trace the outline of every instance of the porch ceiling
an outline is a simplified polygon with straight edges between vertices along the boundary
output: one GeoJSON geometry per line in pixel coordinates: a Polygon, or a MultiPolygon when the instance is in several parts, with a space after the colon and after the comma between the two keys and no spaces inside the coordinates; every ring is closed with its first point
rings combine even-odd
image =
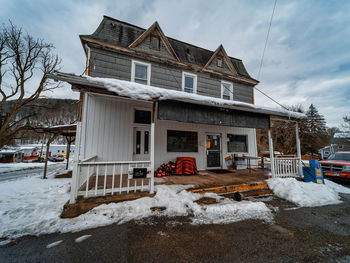
{"type": "Polygon", "coordinates": [[[71,74],[61,73],[49,74],[48,77],[57,81],[63,81],[71,84],[73,89],[83,92],[92,92],[122,97],[130,98],[135,100],[154,101],[162,101],[169,100],[187,103],[197,104],[220,109],[226,109],[237,110],[243,112],[257,113],[263,115],[285,117],[283,118],[301,119],[306,117],[305,114],[293,112],[282,109],[272,108],[236,101],[232,101],[195,94],[191,94],[180,91],[165,89],[116,79],[100,78],[94,78],[87,76],[79,76],[71,74]]]}

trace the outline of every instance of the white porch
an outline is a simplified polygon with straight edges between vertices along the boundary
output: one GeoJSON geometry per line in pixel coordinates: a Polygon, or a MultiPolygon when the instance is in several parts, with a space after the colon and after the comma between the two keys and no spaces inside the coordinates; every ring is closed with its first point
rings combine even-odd
{"type": "MultiPolygon", "coordinates": [[[[79,146],[77,146],[76,155],[74,170],[71,203],[79,196],[88,197],[126,193],[138,191],[154,192],[154,170],[162,164],[183,156],[196,158],[198,170],[208,169],[207,164],[207,136],[211,134],[220,137],[220,168],[226,169],[225,157],[234,154],[244,154],[248,156],[257,156],[256,135],[254,128],[248,128],[221,126],[193,123],[186,123],[156,119],[156,103],[139,101],[93,93],[86,93],[84,99],[84,105],[82,121],[78,129],[79,146]],[[198,150],[194,152],[167,152],[167,134],[168,130],[189,131],[198,133],[198,150]],[[237,134],[247,136],[247,151],[241,152],[230,152],[226,140],[228,134],[237,134]],[[144,124],[136,123],[134,119],[135,110],[151,111],[152,120],[150,124],[144,124]],[[133,168],[147,168],[147,174],[146,178],[134,179],[133,168]],[[138,131],[140,136],[139,149],[137,149],[136,135],[138,131]],[[148,147],[144,144],[149,140],[148,147]]],[[[272,176],[300,176],[299,158],[274,158],[271,154],[271,170],[272,176]]],[[[269,136],[270,152],[273,152],[272,140],[269,136]]]]}

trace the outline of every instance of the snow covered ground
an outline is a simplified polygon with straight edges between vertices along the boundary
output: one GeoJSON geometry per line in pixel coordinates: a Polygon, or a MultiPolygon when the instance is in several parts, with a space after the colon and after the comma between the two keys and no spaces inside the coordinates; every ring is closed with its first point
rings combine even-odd
{"type": "MultiPolygon", "coordinates": [[[[186,191],[189,186],[177,185],[168,186],[160,185],[156,187],[157,194],[152,198],[146,197],[131,201],[101,205],[78,217],[70,219],[61,219],[60,215],[64,204],[69,199],[70,179],[55,179],[51,178],[44,180],[38,176],[0,183],[0,237],[7,237],[7,240],[0,242],[0,246],[22,235],[37,235],[58,232],[74,232],[116,223],[120,224],[132,220],[138,220],[148,217],[161,215],[170,217],[181,216],[191,216],[193,224],[212,224],[229,223],[249,219],[259,219],[265,222],[273,222],[273,208],[258,199],[238,202],[220,197],[215,194],[206,194],[205,196],[217,198],[218,203],[210,205],[198,205],[195,201],[204,196],[186,191]],[[166,206],[166,210],[153,212],[150,207],[166,206]]],[[[326,180],[326,185],[320,185],[300,182],[294,179],[268,179],[269,185],[276,195],[295,203],[299,206],[317,206],[341,203],[339,193],[350,193],[350,189],[326,180]]]]}
{"type": "MultiPolygon", "coordinates": [[[[0,166],[0,174],[6,173],[14,171],[22,170],[26,169],[43,168],[45,164],[43,163],[1,163],[0,166]]],[[[54,165],[58,163],[54,162],[50,162],[49,160],[48,165],[54,165]]]]}
{"type": "Polygon", "coordinates": [[[277,196],[292,202],[301,207],[311,207],[327,205],[332,204],[336,204],[341,203],[339,193],[350,194],[350,189],[342,186],[333,182],[329,180],[325,179],[325,184],[317,184],[311,182],[307,183],[299,181],[293,178],[273,178],[268,180],[267,180],[269,187],[274,193],[277,196]]]}
{"type": "MultiPolygon", "coordinates": [[[[1,243],[4,244],[12,239],[25,235],[37,235],[56,232],[74,232],[90,228],[108,225],[114,223],[120,223],[152,216],[164,215],[169,217],[190,215],[193,219],[193,224],[228,223],[252,218],[264,220],[269,222],[273,220],[272,211],[262,202],[245,201],[241,202],[225,199],[214,205],[199,205],[194,202],[202,197],[198,194],[194,194],[186,191],[189,186],[176,185],[170,186],[157,186],[157,194],[154,198],[146,197],[132,201],[102,205],[78,217],[70,219],[60,219],[60,215],[64,204],[69,198],[70,179],[54,179],[50,178],[46,180],[31,177],[14,181],[0,183],[0,237],[10,238],[1,243]],[[150,208],[155,206],[167,206],[166,210],[159,212],[152,212],[150,208]]],[[[216,194],[209,195],[221,199],[216,194]]]]}

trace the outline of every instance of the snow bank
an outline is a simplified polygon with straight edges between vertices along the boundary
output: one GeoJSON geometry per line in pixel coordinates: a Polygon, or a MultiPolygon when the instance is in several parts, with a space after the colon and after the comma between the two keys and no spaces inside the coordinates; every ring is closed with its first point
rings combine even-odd
{"type": "Polygon", "coordinates": [[[337,204],[341,203],[340,199],[339,192],[346,192],[343,188],[347,189],[346,188],[326,180],[326,184],[316,184],[311,182],[307,183],[299,181],[294,178],[273,178],[267,180],[270,189],[279,197],[285,199],[294,203],[301,207],[311,207],[328,205],[333,204],[337,204]]]}
{"type": "Polygon", "coordinates": [[[348,194],[350,194],[350,188],[345,187],[339,184],[333,182],[329,180],[326,179],[324,180],[326,185],[330,188],[339,193],[348,194]]]}
{"type": "Polygon", "coordinates": [[[101,84],[110,91],[115,93],[120,96],[124,96],[140,100],[146,100],[150,101],[155,99],[164,100],[182,100],[186,99],[216,106],[237,106],[246,108],[250,109],[271,111],[284,114],[290,117],[301,118],[305,118],[305,114],[289,111],[279,108],[272,108],[268,107],[260,106],[253,104],[230,100],[226,100],[222,99],[179,91],[161,88],[156,87],[123,80],[108,78],[100,78],[96,77],[82,76],[87,79],[90,83],[101,84]]]}
{"type": "MultiPolygon", "coordinates": [[[[153,198],[146,197],[131,201],[101,205],[78,217],[70,219],[61,219],[60,215],[64,204],[69,198],[70,179],[50,179],[44,180],[37,178],[28,178],[20,180],[7,182],[0,184],[0,237],[6,237],[10,239],[25,235],[37,235],[58,232],[74,232],[82,230],[116,223],[120,224],[126,222],[152,216],[166,216],[170,217],[181,216],[191,216],[193,224],[228,223],[252,218],[268,221],[272,221],[272,214],[270,210],[264,203],[247,201],[239,202],[225,199],[214,205],[199,205],[194,202],[203,196],[185,190],[189,186],[177,185],[168,186],[162,185],[156,187],[157,193],[153,198]],[[166,206],[166,210],[159,212],[152,212],[150,207],[166,206]]],[[[211,197],[215,196],[220,199],[217,195],[211,193],[211,197]]]]}

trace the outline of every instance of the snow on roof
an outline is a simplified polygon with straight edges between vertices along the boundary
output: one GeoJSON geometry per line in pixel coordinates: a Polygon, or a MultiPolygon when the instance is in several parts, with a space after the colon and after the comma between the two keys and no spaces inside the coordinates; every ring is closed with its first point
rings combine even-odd
{"type": "Polygon", "coordinates": [[[338,132],[340,133],[335,133],[333,137],[336,138],[350,138],[350,133],[348,132],[338,132]]]}
{"type": "Polygon", "coordinates": [[[16,153],[20,151],[20,149],[16,148],[2,148],[4,149],[0,149],[0,154],[12,154],[16,153]]]}
{"type": "Polygon", "coordinates": [[[300,119],[306,117],[305,114],[285,110],[278,108],[273,108],[242,102],[217,98],[195,94],[187,93],[182,91],[178,91],[140,84],[133,82],[109,78],[100,78],[96,77],[82,76],[87,81],[92,84],[98,84],[103,86],[108,90],[118,95],[138,100],[145,100],[149,101],[156,100],[173,100],[219,107],[248,111],[280,116],[291,117],[300,119]]]}

